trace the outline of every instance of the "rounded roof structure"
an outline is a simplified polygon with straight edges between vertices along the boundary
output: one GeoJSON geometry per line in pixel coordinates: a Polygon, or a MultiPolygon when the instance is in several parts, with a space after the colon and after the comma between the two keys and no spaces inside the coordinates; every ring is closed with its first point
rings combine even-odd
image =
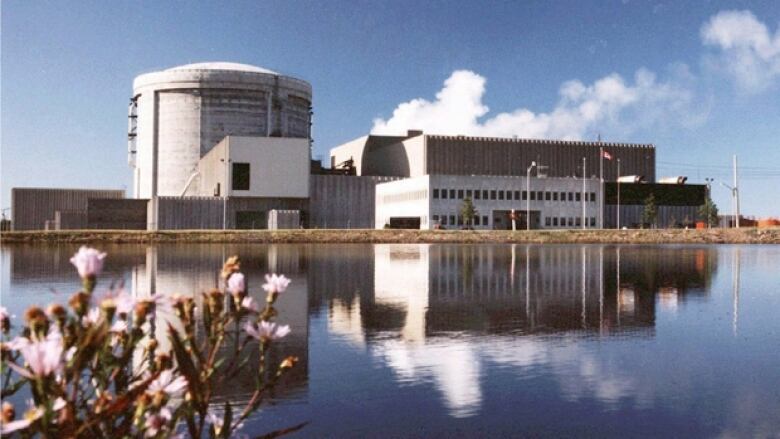
{"type": "Polygon", "coordinates": [[[247,64],[228,62],[204,62],[202,63],[193,63],[165,69],[165,71],[201,70],[203,70],[235,71],[279,75],[277,72],[267,69],[247,64]]]}
{"type": "Polygon", "coordinates": [[[203,62],[178,66],[139,75],[134,80],[133,87],[136,92],[143,88],[164,89],[189,88],[195,87],[202,88],[228,88],[249,89],[275,87],[282,87],[302,93],[307,99],[311,99],[311,86],[308,82],[267,69],[247,64],[228,62],[203,62]]]}

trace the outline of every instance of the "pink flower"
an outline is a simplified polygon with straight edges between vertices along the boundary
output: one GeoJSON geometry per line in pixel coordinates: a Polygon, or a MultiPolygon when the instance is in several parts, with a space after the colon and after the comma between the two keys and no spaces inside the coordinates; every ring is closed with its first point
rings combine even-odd
{"type": "Polygon", "coordinates": [[[94,307],[88,311],[87,315],[83,316],[81,322],[84,327],[97,324],[101,318],[100,308],[94,307]]]}
{"type": "Polygon", "coordinates": [[[153,437],[157,436],[160,431],[164,429],[168,422],[172,419],[172,415],[170,411],[167,407],[163,407],[157,414],[146,414],[146,423],[145,421],[146,435],[148,437],[153,437]]]}
{"type": "Polygon", "coordinates": [[[128,314],[132,312],[134,308],[136,301],[131,294],[127,293],[124,289],[121,289],[114,291],[108,293],[103,300],[103,304],[108,300],[112,300],[118,314],[128,314]]]}
{"type": "Polygon", "coordinates": [[[44,377],[49,375],[59,369],[62,364],[63,351],[64,349],[61,336],[48,336],[45,340],[27,343],[19,349],[28,366],[35,376],[44,377]]]}
{"type": "Polygon", "coordinates": [[[169,369],[165,369],[149,386],[147,392],[153,394],[158,392],[162,392],[172,397],[177,397],[185,390],[188,384],[187,380],[182,375],[174,378],[173,371],[169,369]]]}
{"type": "Polygon", "coordinates": [[[279,275],[275,274],[265,275],[266,283],[261,286],[266,292],[271,293],[281,293],[285,291],[289,284],[290,284],[291,280],[283,275],[279,275]]]}
{"type": "Polygon", "coordinates": [[[241,306],[242,304],[242,307],[255,312],[259,312],[259,307],[257,303],[258,302],[255,302],[253,298],[249,297],[245,297],[242,301],[241,306]]]}
{"type": "Polygon", "coordinates": [[[244,292],[246,288],[245,281],[245,277],[241,272],[236,272],[231,274],[228,280],[228,289],[231,293],[236,294],[244,292]]]}
{"type": "Polygon", "coordinates": [[[290,331],[290,327],[287,325],[282,326],[275,323],[265,321],[261,321],[259,325],[255,323],[248,322],[244,327],[245,331],[251,336],[261,341],[271,341],[280,339],[287,335],[290,331]]]}
{"type": "Polygon", "coordinates": [[[79,250],[69,261],[76,267],[80,277],[84,278],[97,276],[101,273],[106,253],[102,253],[95,249],[84,246],[82,246],[79,250]]]}
{"type": "Polygon", "coordinates": [[[110,332],[117,333],[127,333],[128,331],[128,324],[126,320],[118,320],[113,323],[113,324],[110,329],[110,332]]]}

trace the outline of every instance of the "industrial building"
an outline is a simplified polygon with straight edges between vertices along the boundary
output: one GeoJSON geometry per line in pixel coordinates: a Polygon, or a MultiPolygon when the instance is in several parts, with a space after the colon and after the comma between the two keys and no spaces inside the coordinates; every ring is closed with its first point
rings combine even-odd
{"type": "Polygon", "coordinates": [[[429,229],[444,228],[508,229],[587,228],[641,226],[642,197],[652,192],[659,201],[659,226],[682,224],[695,217],[697,207],[704,202],[704,185],[656,184],[655,147],[650,144],[446,136],[411,130],[402,135],[367,135],[331,149],[329,169],[311,159],[312,86],[306,81],[252,65],[218,62],[184,65],[136,77],[128,111],[128,161],[133,173],[132,198],[124,198],[124,191],[13,189],[13,229],[137,229],[160,230],[191,229],[364,228],[400,227],[429,229]],[[468,224],[459,211],[466,197],[471,200],[477,213],[468,224]],[[621,176],[632,176],[637,183],[614,185],[621,176]]]}

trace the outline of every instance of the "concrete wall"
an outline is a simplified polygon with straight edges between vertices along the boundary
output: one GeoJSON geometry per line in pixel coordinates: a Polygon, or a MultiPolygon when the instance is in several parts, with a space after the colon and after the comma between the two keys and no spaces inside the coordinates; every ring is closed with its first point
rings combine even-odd
{"type": "Polygon", "coordinates": [[[271,210],[268,214],[268,230],[299,229],[301,225],[300,211],[296,210],[271,210]]]}
{"type": "Polygon", "coordinates": [[[224,195],[226,188],[228,196],[252,197],[307,198],[309,194],[310,148],[308,139],[288,138],[228,136],[199,161],[200,182],[195,186],[198,190],[189,190],[188,194],[199,196],[213,196],[218,183],[220,188],[220,196],[224,195]],[[232,167],[233,163],[250,163],[250,190],[233,190],[230,183],[232,179],[232,167]],[[224,157],[229,157],[229,165],[226,170],[224,157]],[[224,183],[227,177],[228,184],[224,183]]]}
{"type": "Polygon", "coordinates": [[[363,177],[332,175],[311,175],[308,227],[313,228],[359,228],[370,229],[375,227],[375,188],[378,183],[395,180],[391,177],[363,177]]]}
{"type": "Polygon", "coordinates": [[[211,65],[194,65],[141,75],[134,82],[134,96],[137,100],[137,154],[134,190],[135,198],[149,198],[155,195],[166,196],[179,196],[189,178],[197,169],[198,160],[227,135],[239,135],[310,138],[311,86],[304,81],[249,66],[240,69],[211,65]],[[158,176],[155,189],[154,175],[158,176]]]}
{"type": "Polygon", "coordinates": [[[376,175],[410,177],[417,177],[425,174],[425,136],[417,136],[397,142],[388,144],[373,143],[368,145],[362,158],[363,166],[361,175],[376,175]]]}
{"type": "Polygon", "coordinates": [[[430,191],[430,180],[434,176],[424,176],[415,178],[410,178],[376,185],[376,200],[375,229],[381,229],[390,224],[390,218],[420,218],[420,229],[433,229],[430,215],[431,196],[430,191]]]}
{"type": "MultiPolygon", "coordinates": [[[[149,201],[147,225],[149,230],[223,229],[223,199],[214,197],[159,197],[149,201]]],[[[308,200],[302,199],[237,198],[227,198],[227,211],[225,228],[229,229],[244,228],[266,228],[268,212],[274,209],[289,210],[306,210],[308,200]],[[253,217],[241,219],[242,214],[253,217]]]]}
{"type": "Polygon", "coordinates": [[[30,188],[13,188],[11,193],[12,219],[13,230],[43,230],[47,221],[55,221],[55,211],[79,211],[86,212],[89,198],[124,198],[124,190],[98,190],[76,189],[30,188]]]}

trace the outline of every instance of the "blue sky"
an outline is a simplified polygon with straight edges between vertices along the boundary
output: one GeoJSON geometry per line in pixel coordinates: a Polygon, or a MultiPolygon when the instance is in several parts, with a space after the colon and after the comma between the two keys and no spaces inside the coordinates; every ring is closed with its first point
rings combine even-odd
{"type": "MultiPolygon", "coordinates": [[[[709,177],[730,183],[731,154],[740,154],[743,214],[780,217],[780,98],[780,2],[737,2],[563,1],[551,2],[361,1],[197,2],[46,2],[9,0],[2,3],[1,49],[2,207],[9,207],[11,186],[130,188],[132,172],[126,163],[126,108],[135,75],[191,62],[226,61],[254,64],[304,79],[313,84],[315,155],[327,157],[327,149],[371,131],[392,131],[405,127],[466,134],[577,138],[648,143],[657,145],[658,175],[688,175],[694,183],[709,177]]],[[[712,195],[723,212],[731,210],[728,190],[718,185],[712,195]]]]}

